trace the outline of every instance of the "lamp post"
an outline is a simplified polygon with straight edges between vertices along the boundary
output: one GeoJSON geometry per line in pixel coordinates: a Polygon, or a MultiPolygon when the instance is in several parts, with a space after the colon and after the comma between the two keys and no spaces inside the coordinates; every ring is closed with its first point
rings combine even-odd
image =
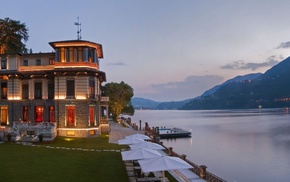
{"type": "Polygon", "coordinates": [[[140,129],[138,130],[141,130],[141,123],[142,121],[140,119],[139,123],[140,129]]]}

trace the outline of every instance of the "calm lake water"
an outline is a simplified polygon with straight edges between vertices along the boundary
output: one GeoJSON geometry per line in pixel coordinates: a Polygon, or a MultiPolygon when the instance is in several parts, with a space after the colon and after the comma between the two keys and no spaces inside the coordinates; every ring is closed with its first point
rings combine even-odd
{"type": "Polygon", "coordinates": [[[208,171],[228,181],[247,182],[254,182],[261,181],[265,182],[290,181],[290,113],[286,112],[281,109],[258,109],[256,110],[220,110],[206,111],[152,110],[136,110],[135,115],[131,117],[132,121],[139,125],[139,120],[142,120],[142,128],[147,121],[150,127],[162,126],[173,127],[179,127],[192,132],[192,138],[168,139],[161,139],[167,147],[173,147],[174,151],[180,154],[186,154],[188,159],[199,165],[206,165],[208,171]]]}

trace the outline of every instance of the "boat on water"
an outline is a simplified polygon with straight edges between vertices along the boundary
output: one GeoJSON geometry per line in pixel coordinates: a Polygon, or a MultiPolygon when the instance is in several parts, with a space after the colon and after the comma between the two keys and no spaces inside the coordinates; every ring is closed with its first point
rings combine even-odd
{"type": "Polygon", "coordinates": [[[178,128],[174,127],[174,128],[163,127],[159,127],[159,131],[158,131],[160,138],[178,138],[191,137],[191,132],[183,130],[183,129],[178,128]]]}

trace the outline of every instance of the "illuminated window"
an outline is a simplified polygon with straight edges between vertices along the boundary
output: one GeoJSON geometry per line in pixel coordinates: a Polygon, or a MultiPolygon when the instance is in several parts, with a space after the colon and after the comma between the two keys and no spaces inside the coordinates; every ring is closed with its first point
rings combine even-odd
{"type": "Polygon", "coordinates": [[[61,48],[60,51],[60,60],[61,62],[65,62],[66,60],[65,48],[61,48]]]}
{"type": "Polygon", "coordinates": [[[78,62],[82,62],[83,60],[83,52],[82,48],[78,48],[78,59],[77,57],[78,62]]]}
{"type": "Polygon", "coordinates": [[[22,87],[22,99],[28,99],[29,97],[29,89],[28,84],[23,84],[22,87]]]}
{"type": "Polygon", "coordinates": [[[92,49],[88,49],[88,62],[92,62],[93,58],[93,56],[92,49]]]}
{"type": "Polygon", "coordinates": [[[69,49],[67,48],[65,48],[66,60],[66,62],[69,62],[69,49]]]}
{"type": "Polygon", "coordinates": [[[73,48],[74,56],[73,62],[77,62],[78,60],[78,49],[77,48],[73,48]]]}
{"type": "Polygon", "coordinates": [[[67,85],[66,90],[66,97],[69,99],[75,98],[75,80],[67,80],[67,84],[66,87],[67,85]]]}
{"type": "Polygon", "coordinates": [[[54,60],[55,59],[51,58],[49,60],[49,65],[54,65],[54,60]]]}
{"type": "Polygon", "coordinates": [[[66,122],[68,127],[74,127],[75,125],[75,106],[67,106],[66,109],[66,122]]]}
{"type": "Polygon", "coordinates": [[[1,125],[7,125],[8,123],[8,106],[1,106],[0,109],[0,119],[1,125]]]}
{"type": "Polygon", "coordinates": [[[89,97],[91,98],[95,98],[95,80],[91,79],[89,81],[89,97]]]}
{"type": "Polygon", "coordinates": [[[7,69],[7,60],[6,59],[2,59],[1,62],[1,69],[7,69]]]}
{"type": "Polygon", "coordinates": [[[94,107],[89,107],[89,113],[90,119],[89,117],[90,122],[90,126],[93,126],[94,124],[94,118],[95,116],[94,111],[95,111],[94,107]]]}
{"type": "Polygon", "coordinates": [[[95,130],[91,130],[89,131],[90,135],[95,135],[95,130]]]}
{"type": "Polygon", "coordinates": [[[7,82],[2,82],[1,85],[1,99],[7,99],[7,82]]]}
{"type": "Polygon", "coordinates": [[[36,82],[34,86],[35,86],[34,89],[34,99],[42,99],[42,83],[40,82],[36,82]]]}
{"type": "Polygon", "coordinates": [[[55,122],[54,117],[54,106],[49,106],[49,122],[55,122]]]}
{"type": "Polygon", "coordinates": [[[55,82],[52,81],[48,82],[48,99],[54,99],[54,83],[55,82]]]}
{"type": "Polygon", "coordinates": [[[75,132],[73,131],[67,131],[66,134],[66,136],[75,136],[75,132]]]}
{"type": "Polygon", "coordinates": [[[69,62],[73,62],[74,60],[74,50],[71,46],[71,48],[69,48],[69,62]]]}
{"type": "Polygon", "coordinates": [[[28,106],[23,106],[23,121],[28,121],[28,106]]]}
{"type": "Polygon", "coordinates": [[[43,120],[43,106],[35,106],[35,122],[42,122],[43,120]]]}

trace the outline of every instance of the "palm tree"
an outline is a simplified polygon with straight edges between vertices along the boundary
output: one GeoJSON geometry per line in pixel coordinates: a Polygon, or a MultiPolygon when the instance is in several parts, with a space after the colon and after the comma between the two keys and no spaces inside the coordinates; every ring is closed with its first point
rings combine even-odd
{"type": "Polygon", "coordinates": [[[1,54],[6,53],[27,53],[27,49],[25,44],[21,41],[27,42],[28,38],[29,38],[28,33],[28,29],[25,24],[26,23],[20,23],[20,21],[13,20],[9,18],[3,18],[5,19],[0,19],[0,52],[1,54]]]}

